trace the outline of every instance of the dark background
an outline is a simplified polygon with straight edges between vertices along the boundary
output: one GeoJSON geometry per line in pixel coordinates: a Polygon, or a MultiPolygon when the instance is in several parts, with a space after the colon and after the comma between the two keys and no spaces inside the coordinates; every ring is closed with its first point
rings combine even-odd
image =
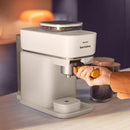
{"type": "Polygon", "coordinates": [[[0,46],[0,96],[6,94],[11,93],[17,91],[17,71],[16,56],[16,43],[11,43],[13,44],[1,45],[0,46]]]}

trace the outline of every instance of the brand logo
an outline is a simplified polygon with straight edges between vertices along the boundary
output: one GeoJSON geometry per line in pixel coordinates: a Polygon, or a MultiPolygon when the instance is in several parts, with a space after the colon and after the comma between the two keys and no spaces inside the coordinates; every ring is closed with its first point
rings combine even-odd
{"type": "Polygon", "coordinates": [[[88,43],[88,41],[84,41],[81,43],[85,44],[83,43],[88,43]]]}
{"type": "Polygon", "coordinates": [[[80,49],[86,48],[90,48],[91,46],[89,43],[88,45],[89,41],[83,41],[81,47],[80,45],[80,49]]]}
{"type": "Polygon", "coordinates": [[[91,46],[92,45],[87,45],[85,46],[80,46],[80,49],[86,48],[90,48],[91,46]]]}

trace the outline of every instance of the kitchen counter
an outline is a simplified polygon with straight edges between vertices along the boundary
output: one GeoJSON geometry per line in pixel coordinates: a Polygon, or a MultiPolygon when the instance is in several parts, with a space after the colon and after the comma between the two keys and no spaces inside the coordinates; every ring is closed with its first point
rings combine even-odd
{"type": "Polygon", "coordinates": [[[77,117],[69,119],[59,119],[46,114],[20,104],[18,100],[16,98],[16,93],[11,94],[3,96],[0,97],[0,130],[50,130],[54,130],[52,129],[59,130],[120,130],[124,129],[126,130],[130,130],[130,101],[129,99],[125,100],[122,100],[118,99],[115,95],[109,102],[103,103],[96,103],[91,101],[90,99],[89,88],[83,80],[79,79],[77,81],[77,87],[78,85],[77,92],[78,98],[85,102],[87,102],[91,104],[94,108],[95,109],[91,112],[87,114],[77,117]]]}

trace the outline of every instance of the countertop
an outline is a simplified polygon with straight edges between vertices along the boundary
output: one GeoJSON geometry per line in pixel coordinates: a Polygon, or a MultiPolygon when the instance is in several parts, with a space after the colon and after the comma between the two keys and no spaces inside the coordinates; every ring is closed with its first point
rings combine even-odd
{"type": "Polygon", "coordinates": [[[87,87],[86,82],[78,78],[77,83],[77,97],[83,101],[86,102],[90,103],[94,108],[95,109],[91,112],[87,114],[77,117],[69,119],[62,119],[56,118],[46,114],[20,104],[18,100],[16,98],[16,93],[14,93],[0,97],[0,130],[55,130],[106,130],[121,130],[125,129],[126,130],[130,130],[130,101],[129,99],[125,100],[121,100],[116,97],[116,94],[109,102],[103,103],[97,103],[93,102],[90,100],[89,87],[87,87]]]}

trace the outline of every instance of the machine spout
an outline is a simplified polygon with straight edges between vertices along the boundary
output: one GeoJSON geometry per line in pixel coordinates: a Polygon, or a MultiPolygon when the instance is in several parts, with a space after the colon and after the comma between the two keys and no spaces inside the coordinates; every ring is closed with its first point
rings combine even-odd
{"type": "Polygon", "coordinates": [[[73,68],[71,64],[67,66],[61,66],[61,73],[66,75],[67,78],[70,78],[73,74],[73,68]]]}
{"type": "Polygon", "coordinates": [[[71,75],[66,75],[67,78],[71,78],[71,75]]]}

